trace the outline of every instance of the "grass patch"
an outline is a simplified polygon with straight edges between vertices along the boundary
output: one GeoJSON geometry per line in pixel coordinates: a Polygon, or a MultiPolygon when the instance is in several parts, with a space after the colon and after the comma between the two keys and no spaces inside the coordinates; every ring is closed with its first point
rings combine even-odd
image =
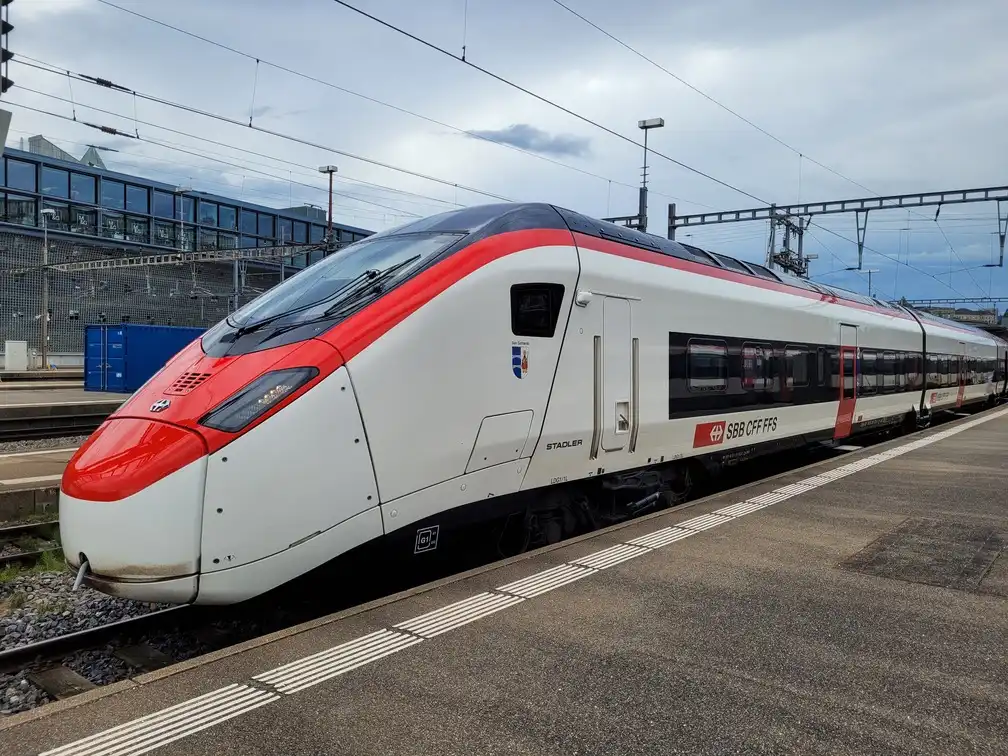
{"type": "Polygon", "coordinates": [[[25,575],[48,573],[63,572],[66,568],[63,554],[61,549],[57,548],[51,551],[46,551],[36,563],[30,566],[10,565],[0,569],[0,585],[8,583],[18,577],[25,575]]]}

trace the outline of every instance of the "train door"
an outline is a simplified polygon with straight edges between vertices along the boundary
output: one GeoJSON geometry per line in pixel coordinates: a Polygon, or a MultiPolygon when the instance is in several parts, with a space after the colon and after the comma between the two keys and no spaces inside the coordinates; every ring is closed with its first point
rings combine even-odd
{"type": "Polygon", "coordinates": [[[632,413],[636,411],[633,400],[633,348],[631,332],[631,302],[625,299],[607,296],[603,300],[601,412],[601,447],[608,452],[620,450],[629,444],[633,423],[632,413]]]}
{"type": "Polygon", "coordinates": [[[958,342],[958,349],[957,359],[958,367],[958,389],[956,401],[956,407],[960,408],[963,402],[966,385],[966,377],[968,362],[966,355],[966,346],[964,342],[958,342]]]}
{"type": "Polygon", "coordinates": [[[1001,376],[1003,385],[1002,386],[1002,393],[1008,396],[1008,348],[1002,356],[1002,372],[1001,376]]]}
{"type": "Polygon", "coordinates": [[[834,439],[841,439],[850,435],[854,416],[857,394],[857,326],[840,325],[840,356],[839,365],[840,369],[839,404],[835,424],[834,439]]]}

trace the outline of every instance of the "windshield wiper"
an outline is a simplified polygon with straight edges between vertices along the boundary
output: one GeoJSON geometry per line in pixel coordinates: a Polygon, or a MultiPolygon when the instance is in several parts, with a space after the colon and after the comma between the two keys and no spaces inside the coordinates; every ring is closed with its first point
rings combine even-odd
{"type": "MultiPolygon", "coordinates": [[[[243,325],[237,328],[234,338],[236,340],[242,336],[259,330],[267,325],[283,318],[319,305],[319,300],[306,305],[269,316],[248,326],[243,325]]],[[[378,276],[380,272],[373,269],[368,269],[359,274],[322,300],[329,299],[359,284],[364,280],[378,276]]]]}
{"type": "MultiPolygon", "coordinates": [[[[419,259],[422,255],[418,254],[412,257],[395,264],[383,270],[369,269],[362,272],[321,301],[341,297],[338,301],[325,310],[322,314],[309,320],[288,325],[279,329],[269,337],[270,339],[290,330],[328,317],[355,299],[371,285],[379,285],[405,266],[419,259]]],[[[310,304],[268,317],[249,326],[238,327],[234,339],[236,340],[242,336],[259,330],[269,324],[286,317],[317,306],[320,302],[316,301],[310,304]]]]}
{"type": "Polygon", "coordinates": [[[372,286],[378,287],[369,293],[380,293],[382,283],[387,280],[394,274],[406,266],[420,259],[421,255],[417,254],[412,257],[390,266],[348,292],[323,312],[318,319],[329,317],[339,311],[346,306],[351,304],[372,286]]]}

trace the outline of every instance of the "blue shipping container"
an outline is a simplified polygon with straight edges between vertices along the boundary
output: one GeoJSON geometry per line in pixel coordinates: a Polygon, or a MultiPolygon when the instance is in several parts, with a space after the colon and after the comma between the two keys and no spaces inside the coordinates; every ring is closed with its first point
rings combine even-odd
{"type": "Polygon", "coordinates": [[[202,328],[123,323],[111,325],[86,325],[84,365],[86,390],[131,393],[140,387],[182,349],[206,331],[202,328]]]}

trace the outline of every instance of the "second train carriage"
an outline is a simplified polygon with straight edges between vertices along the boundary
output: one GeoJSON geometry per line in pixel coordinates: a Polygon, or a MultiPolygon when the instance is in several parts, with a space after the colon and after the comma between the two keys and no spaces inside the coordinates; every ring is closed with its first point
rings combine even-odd
{"type": "Polygon", "coordinates": [[[787,446],[843,439],[888,425],[926,423],[932,410],[994,399],[1000,343],[988,334],[863,296],[772,272],[764,267],[609,224],[545,203],[468,208],[424,219],[350,245],[274,288],[188,346],[104,423],[69,461],[61,487],[61,534],[68,563],[97,589],[145,600],[226,604],[263,593],[358,547],[383,540],[418,559],[451,541],[450,527],[466,521],[502,521],[520,549],[676,501],[688,491],[697,471],[787,446]]]}

